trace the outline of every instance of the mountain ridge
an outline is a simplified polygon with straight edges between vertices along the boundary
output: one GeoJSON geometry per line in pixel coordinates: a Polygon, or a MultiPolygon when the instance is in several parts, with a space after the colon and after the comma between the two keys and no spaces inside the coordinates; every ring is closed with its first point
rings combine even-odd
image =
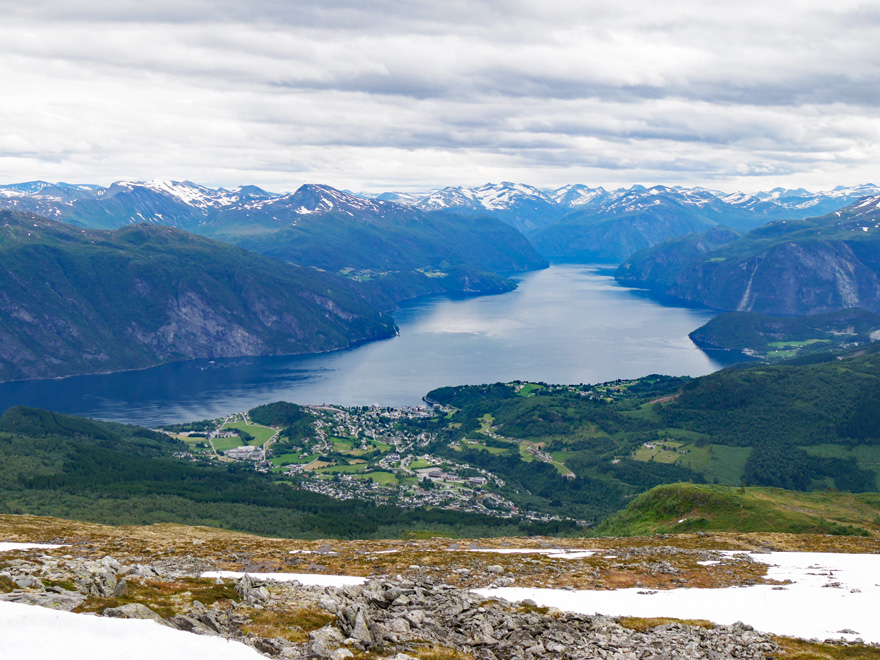
{"type": "Polygon", "coordinates": [[[0,301],[5,312],[0,321],[0,380],[54,377],[146,367],[183,359],[314,352],[345,348],[362,341],[393,336],[396,331],[393,321],[363,299],[351,283],[338,276],[289,265],[171,227],[142,224],[111,231],[82,229],[28,214],[0,210],[0,301]]]}
{"type": "Polygon", "coordinates": [[[816,314],[852,307],[862,307],[873,312],[880,311],[880,195],[866,198],[827,215],[799,220],[782,220],[769,223],[722,245],[709,245],[694,237],[673,241],[636,254],[618,268],[616,276],[621,283],[648,287],[678,299],[726,311],[748,311],[788,315],[816,314]]]}

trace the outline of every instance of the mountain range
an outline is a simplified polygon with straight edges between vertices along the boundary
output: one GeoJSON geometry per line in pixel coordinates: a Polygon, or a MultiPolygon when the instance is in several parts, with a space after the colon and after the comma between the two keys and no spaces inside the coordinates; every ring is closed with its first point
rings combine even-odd
{"type": "Polygon", "coordinates": [[[440,189],[424,196],[388,192],[373,198],[310,183],[289,194],[277,194],[252,186],[216,190],[190,182],[119,182],[107,187],[36,181],[0,187],[0,207],[6,207],[0,249],[4,254],[0,331],[3,335],[0,379],[34,378],[142,367],[178,359],[325,351],[394,333],[392,320],[382,315],[404,300],[428,294],[483,294],[508,292],[516,286],[505,274],[546,267],[548,259],[585,263],[626,261],[617,271],[617,280],[717,309],[805,315],[855,307],[880,312],[880,189],[870,184],[820,193],[781,189],[750,195],[660,186],[609,190],[576,185],[550,190],[510,183],[440,189]],[[835,209],[822,217],[802,217],[827,208],[835,209]],[[217,340],[224,324],[235,330],[217,340]]]}
{"type": "Polygon", "coordinates": [[[703,231],[719,225],[746,232],[772,220],[805,218],[833,212],[867,196],[880,194],[880,186],[867,184],[819,192],[780,188],[753,194],[723,192],[701,188],[635,186],[613,190],[576,184],[549,189],[509,182],[492,183],[476,187],[448,187],[424,193],[390,192],[374,195],[349,193],[310,183],[290,194],[278,195],[253,186],[242,186],[231,190],[210,188],[190,182],[154,180],[145,182],[120,181],[106,188],[93,185],[52,184],[40,181],[0,186],[0,208],[28,211],[88,228],[117,228],[125,224],[144,222],[165,224],[234,241],[237,236],[280,230],[310,215],[343,217],[400,222],[402,218],[424,218],[437,213],[500,221],[514,227],[531,240],[545,259],[579,262],[621,262],[639,250],[683,234],[703,231]]]}
{"type": "Polygon", "coordinates": [[[880,311],[880,195],[865,198],[838,211],[815,218],[771,222],[740,237],[708,233],[677,238],[638,253],[618,268],[615,276],[622,283],[647,287],[678,299],[723,310],[793,315],[813,314],[858,307],[875,312],[880,311]]]}
{"type": "Polygon", "coordinates": [[[363,293],[385,310],[402,300],[428,294],[501,293],[515,288],[513,282],[496,274],[547,267],[545,261],[519,232],[498,219],[468,217],[446,212],[428,213],[412,207],[360,197],[322,185],[303,185],[293,194],[277,195],[249,185],[230,190],[212,189],[192,183],[154,180],[142,183],[118,182],[107,188],[36,182],[0,187],[0,207],[35,213],[72,225],[93,229],[115,229],[137,223],[166,225],[233,243],[285,262],[337,272],[362,284],[363,293]]]}

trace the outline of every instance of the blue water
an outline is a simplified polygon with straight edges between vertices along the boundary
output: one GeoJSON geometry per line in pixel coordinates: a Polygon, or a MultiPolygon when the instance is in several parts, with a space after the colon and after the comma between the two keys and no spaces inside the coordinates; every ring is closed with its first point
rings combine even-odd
{"type": "Polygon", "coordinates": [[[725,366],[718,356],[698,350],[686,335],[714,316],[715,311],[663,305],[638,291],[619,286],[609,275],[595,268],[572,265],[554,265],[550,269],[517,275],[518,289],[508,294],[461,299],[429,298],[405,304],[394,314],[401,336],[344,351],[311,356],[246,358],[181,362],[139,371],[61,379],[0,384],[0,410],[19,403],[103,419],[147,425],[208,418],[278,400],[308,403],[415,405],[431,389],[445,385],[474,384],[518,379],[559,383],[594,383],[655,373],[700,376],[725,366]]]}

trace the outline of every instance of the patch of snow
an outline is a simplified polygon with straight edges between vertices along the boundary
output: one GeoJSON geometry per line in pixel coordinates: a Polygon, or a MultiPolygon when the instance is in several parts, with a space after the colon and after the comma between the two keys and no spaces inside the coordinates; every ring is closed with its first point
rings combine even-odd
{"type": "Polygon", "coordinates": [[[489,553],[502,554],[539,554],[554,558],[558,558],[575,559],[589,557],[604,551],[600,550],[572,550],[556,548],[550,549],[522,549],[500,548],[467,548],[456,551],[489,553]]]}
{"type": "Polygon", "coordinates": [[[877,625],[877,612],[880,603],[880,555],[790,552],[752,555],[753,559],[769,564],[768,579],[793,582],[785,586],[763,585],[717,589],[683,589],[661,590],[646,599],[640,589],[625,589],[613,591],[570,591],[558,589],[515,588],[480,589],[475,592],[487,597],[498,596],[513,601],[531,599],[540,605],[587,614],[599,613],[611,616],[666,617],[708,620],[725,625],[740,621],[766,632],[804,638],[860,638],[870,643],[880,643],[880,629],[877,625]],[[840,633],[846,629],[855,633],[840,633]]]}
{"type": "Polygon", "coordinates": [[[42,543],[28,543],[6,542],[0,542],[0,552],[5,552],[19,550],[42,549],[55,549],[64,547],[68,547],[65,545],[42,543]]]}
{"type": "Polygon", "coordinates": [[[310,586],[319,586],[340,587],[364,584],[368,578],[350,576],[294,573],[264,573],[224,571],[210,571],[200,574],[204,578],[225,578],[240,579],[246,574],[256,579],[284,582],[296,581],[303,585],[310,586]]]}
{"type": "Polygon", "coordinates": [[[196,658],[209,658],[213,660],[265,660],[255,649],[238,642],[228,641],[218,636],[196,635],[164,626],[154,621],[98,617],[9,602],[0,602],[0,628],[3,632],[1,647],[3,660],[117,660],[122,657],[128,660],[192,660],[196,658]]]}

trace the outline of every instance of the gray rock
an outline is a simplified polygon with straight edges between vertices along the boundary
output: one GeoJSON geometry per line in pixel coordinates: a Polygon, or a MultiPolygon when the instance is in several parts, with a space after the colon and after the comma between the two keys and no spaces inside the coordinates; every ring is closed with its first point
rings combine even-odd
{"type": "Polygon", "coordinates": [[[124,580],[119,581],[114,589],[113,594],[116,598],[117,597],[125,596],[129,594],[128,583],[124,580]]]}
{"type": "Polygon", "coordinates": [[[103,616],[115,618],[134,619],[149,619],[161,622],[163,621],[162,617],[148,607],[140,603],[130,603],[112,608],[107,608],[102,612],[103,616]]]}
{"type": "Polygon", "coordinates": [[[350,637],[368,648],[375,643],[375,639],[368,623],[368,619],[363,611],[358,611],[353,628],[350,634],[350,637]]]}
{"type": "Polygon", "coordinates": [[[176,615],[164,620],[164,623],[170,627],[187,632],[191,632],[199,634],[209,634],[216,633],[213,629],[197,619],[187,615],[176,615]]]}
{"type": "Polygon", "coordinates": [[[55,592],[46,591],[34,592],[20,591],[18,592],[0,594],[0,601],[15,602],[65,611],[70,611],[76,608],[85,600],[84,596],[76,592],[66,591],[60,594],[55,592]]]}
{"type": "Polygon", "coordinates": [[[330,653],[330,660],[344,660],[353,656],[354,654],[352,651],[346,648],[340,648],[330,653]]]}
{"type": "Polygon", "coordinates": [[[343,643],[345,639],[343,635],[339,629],[332,625],[327,625],[320,629],[309,634],[310,642],[309,648],[314,655],[323,658],[330,658],[333,652],[339,648],[343,643]]]}

